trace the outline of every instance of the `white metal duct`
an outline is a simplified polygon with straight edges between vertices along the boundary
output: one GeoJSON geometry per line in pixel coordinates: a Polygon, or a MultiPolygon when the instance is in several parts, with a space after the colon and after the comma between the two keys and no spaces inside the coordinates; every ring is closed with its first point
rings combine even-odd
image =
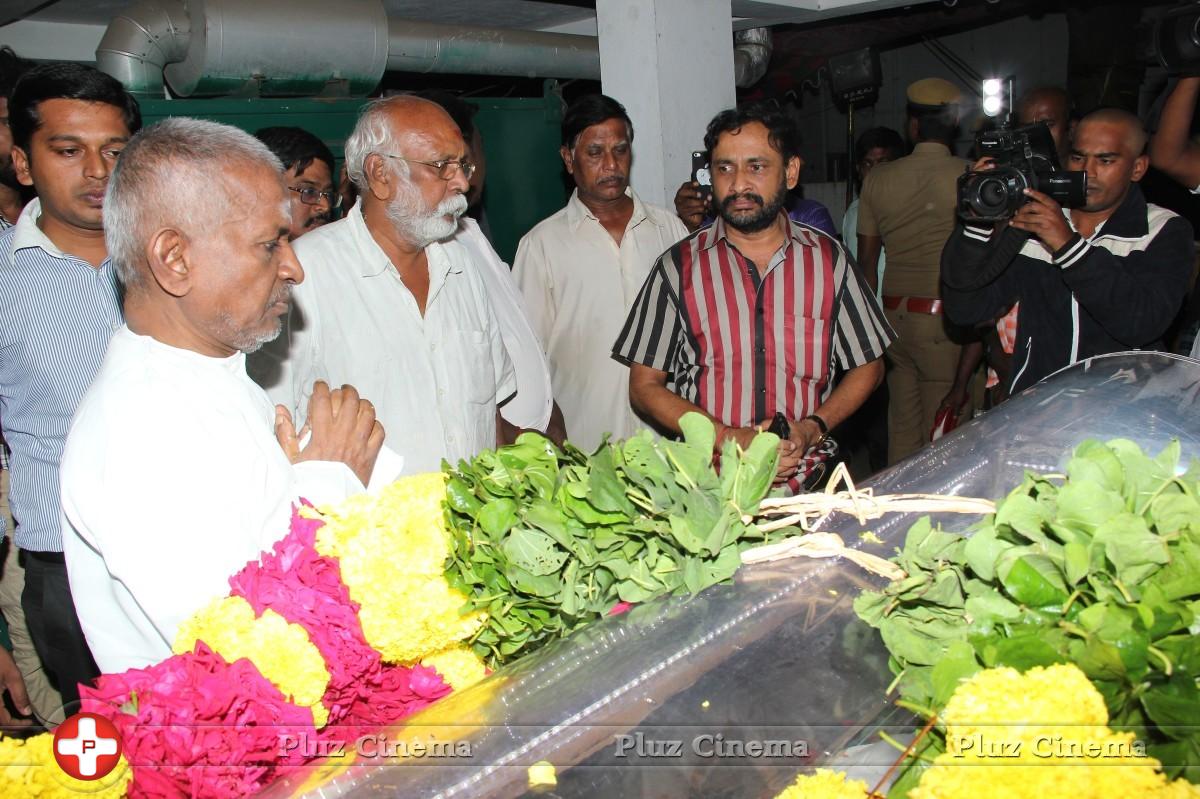
{"type": "MultiPolygon", "coordinates": [[[[364,95],[374,90],[386,69],[415,72],[600,79],[599,47],[595,37],[543,32],[427,23],[387,18],[381,0],[209,0],[138,0],[111,22],[96,52],[98,67],[117,78],[136,96],[164,96],[164,77],[172,92],[183,97],[242,93],[275,96],[331,94],[364,95]]],[[[738,32],[734,38],[737,86],[750,86],[764,75],[771,55],[771,33],[766,27],[738,32]]]]}
{"type": "Polygon", "coordinates": [[[99,69],[116,78],[134,95],[163,96],[163,68],[169,63],[181,60],[186,54],[191,32],[190,16],[182,3],[175,0],[142,0],[130,6],[110,22],[96,50],[96,61],[99,69]]]}
{"type": "Polygon", "coordinates": [[[761,27],[737,31],[734,35],[734,58],[735,86],[742,88],[752,86],[764,77],[767,71],[773,50],[772,36],[769,28],[761,27]]]}
{"type": "Polygon", "coordinates": [[[378,84],[387,64],[387,19],[380,0],[254,0],[191,0],[188,7],[195,24],[185,59],[167,66],[165,74],[171,89],[182,96],[224,94],[245,90],[248,82],[257,83],[256,92],[265,95],[316,95],[333,82],[338,93],[366,95],[378,84]]]}
{"type": "Polygon", "coordinates": [[[556,33],[425,23],[392,18],[389,22],[388,68],[396,71],[517,76],[600,79],[599,43],[595,37],[556,33]]]}

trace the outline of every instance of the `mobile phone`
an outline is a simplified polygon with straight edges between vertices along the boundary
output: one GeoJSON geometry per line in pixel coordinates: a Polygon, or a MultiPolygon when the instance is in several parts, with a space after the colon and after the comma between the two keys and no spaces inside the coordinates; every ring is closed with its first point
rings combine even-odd
{"type": "Polygon", "coordinates": [[[770,424],[767,428],[767,431],[776,434],[780,439],[785,440],[790,437],[790,426],[785,415],[777,412],[774,416],[770,424]]]}
{"type": "Polygon", "coordinates": [[[711,197],[712,191],[712,184],[707,153],[703,151],[692,151],[692,180],[700,186],[700,190],[706,201],[711,197]]]}

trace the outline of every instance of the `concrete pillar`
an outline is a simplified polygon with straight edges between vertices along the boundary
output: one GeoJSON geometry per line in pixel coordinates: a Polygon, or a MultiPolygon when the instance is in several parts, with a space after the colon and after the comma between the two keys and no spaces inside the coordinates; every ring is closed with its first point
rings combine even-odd
{"type": "Polygon", "coordinates": [[[624,104],[635,126],[632,185],[644,200],[671,208],[678,185],[691,174],[691,151],[702,149],[704,130],[709,120],[719,111],[736,105],[733,62],[731,0],[597,0],[597,16],[603,92],[624,104]]]}

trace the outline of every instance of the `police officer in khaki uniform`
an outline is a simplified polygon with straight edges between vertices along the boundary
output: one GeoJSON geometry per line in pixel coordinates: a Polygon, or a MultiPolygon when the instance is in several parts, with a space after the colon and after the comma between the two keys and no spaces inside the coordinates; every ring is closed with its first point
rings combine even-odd
{"type": "Polygon", "coordinates": [[[908,137],[916,144],[911,155],[875,167],[866,179],[861,194],[858,223],[858,262],[868,281],[874,282],[880,249],[887,247],[887,267],[883,277],[882,298],[886,315],[899,337],[888,350],[889,432],[889,463],[894,463],[920,449],[928,441],[938,407],[954,383],[961,347],[951,339],[944,324],[939,296],[940,254],[954,228],[958,178],[968,165],[950,152],[959,120],[962,93],[954,84],[939,78],[926,78],[908,86],[908,137]]]}

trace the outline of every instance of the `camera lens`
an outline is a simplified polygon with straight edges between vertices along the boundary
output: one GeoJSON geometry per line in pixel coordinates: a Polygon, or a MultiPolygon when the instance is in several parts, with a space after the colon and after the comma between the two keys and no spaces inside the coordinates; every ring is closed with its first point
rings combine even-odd
{"type": "Polygon", "coordinates": [[[1009,204],[1009,190],[1006,180],[998,176],[980,176],[976,182],[970,204],[976,215],[983,217],[994,217],[1003,215],[1009,204]]]}
{"type": "Polygon", "coordinates": [[[979,189],[979,197],[982,204],[989,207],[1000,207],[1004,205],[1007,196],[1003,182],[995,179],[991,179],[981,182],[979,189]]]}

